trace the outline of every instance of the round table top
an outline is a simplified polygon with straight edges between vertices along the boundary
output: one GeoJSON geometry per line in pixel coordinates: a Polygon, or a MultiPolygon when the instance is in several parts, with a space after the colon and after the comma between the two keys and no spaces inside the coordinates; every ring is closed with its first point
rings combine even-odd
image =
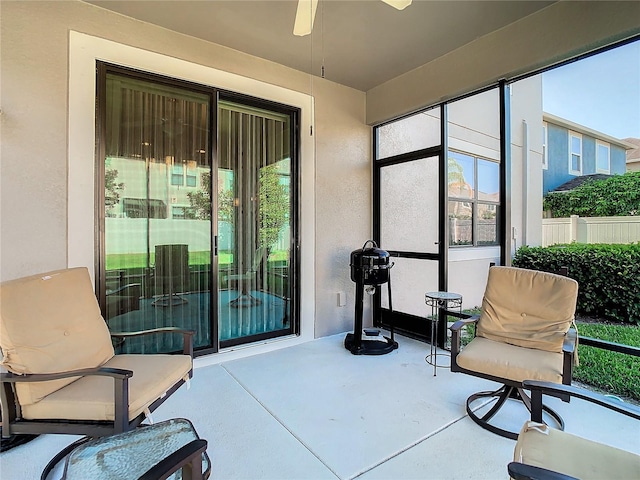
{"type": "Polygon", "coordinates": [[[442,300],[462,300],[462,295],[457,293],[451,292],[446,292],[441,291],[437,292],[429,292],[425,293],[425,299],[442,300]]]}

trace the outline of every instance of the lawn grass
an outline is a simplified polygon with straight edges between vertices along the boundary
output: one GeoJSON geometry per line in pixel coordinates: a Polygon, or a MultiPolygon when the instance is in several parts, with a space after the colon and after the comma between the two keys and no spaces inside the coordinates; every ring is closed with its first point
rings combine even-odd
{"type": "MultiPolygon", "coordinates": [[[[592,386],[606,394],[610,394],[640,402],[640,358],[580,344],[578,348],[579,366],[574,368],[573,379],[584,384],[592,386]]],[[[640,327],[620,324],[578,323],[578,330],[580,335],[632,346],[640,347],[640,327]]]]}
{"type": "MultiPolygon", "coordinates": [[[[147,253],[109,254],[106,255],[106,270],[115,270],[137,268],[144,268],[155,264],[155,254],[152,250],[150,254],[149,264],[147,264],[147,253]]],[[[211,251],[193,251],[189,253],[189,265],[211,265],[211,251]]],[[[218,255],[218,261],[220,266],[231,265],[233,262],[233,254],[229,252],[220,251],[218,255]]],[[[269,261],[285,261],[288,257],[288,251],[273,251],[269,256],[269,261]]]]}

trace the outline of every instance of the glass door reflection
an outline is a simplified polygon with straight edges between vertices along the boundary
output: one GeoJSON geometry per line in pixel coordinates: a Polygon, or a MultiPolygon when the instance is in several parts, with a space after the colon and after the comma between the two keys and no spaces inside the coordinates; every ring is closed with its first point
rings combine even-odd
{"type": "Polygon", "coordinates": [[[293,331],[290,319],[291,297],[289,280],[291,233],[290,215],[292,204],[291,177],[291,119],[289,115],[229,101],[220,101],[218,110],[219,132],[219,163],[217,171],[219,274],[218,305],[219,346],[225,347],[285,334],[293,331]]]}

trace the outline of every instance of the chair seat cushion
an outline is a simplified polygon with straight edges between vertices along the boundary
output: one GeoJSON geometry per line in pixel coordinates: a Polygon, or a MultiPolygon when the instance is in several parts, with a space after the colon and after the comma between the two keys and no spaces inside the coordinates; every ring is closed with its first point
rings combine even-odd
{"type": "MultiPolygon", "coordinates": [[[[114,378],[102,376],[85,376],[47,396],[37,403],[23,407],[23,417],[30,420],[43,419],[88,420],[113,421],[115,416],[114,401],[114,378]]],[[[187,355],[158,355],[115,355],[103,366],[107,368],[116,368],[134,371],[134,375],[129,380],[129,420],[133,419],[145,410],[149,405],[162,396],[174,385],[187,376],[192,367],[191,357],[187,355]]]]}
{"type": "Polygon", "coordinates": [[[528,379],[548,381],[556,383],[562,383],[563,354],[517,346],[491,340],[481,337],[476,337],[460,351],[455,362],[464,369],[518,382],[528,379]]]}
{"type": "Polygon", "coordinates": [[[543,425],[532,422],[526,422],[519,435],[514,454],[514,461],[551,470],[585,480],[618,479],[640,479],[640,457],[636,454],[598,443],[543,425]]]}

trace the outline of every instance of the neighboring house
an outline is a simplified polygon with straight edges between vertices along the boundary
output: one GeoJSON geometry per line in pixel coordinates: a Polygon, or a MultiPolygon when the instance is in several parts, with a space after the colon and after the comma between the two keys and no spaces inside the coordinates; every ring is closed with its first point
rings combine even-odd
{"type": "Polygon", "coordinates": [[[640,138],[627,138],[623,140],[628,143],[633,145],[633,148],[627,150],[626,155],[626,169],[628,172],[635,171],[640,171],[640,138]]]}
{"type": "Polygon", "coordinates": [[[626,160],[626,151],[634,147],[631,143],[618,139],[565,119],[544,112],[543,117],[544,154],[543,159],[543,195],[576,178],[598,174],[608,175],[621,174],[625,173],[627,169],[626,160]]]}

